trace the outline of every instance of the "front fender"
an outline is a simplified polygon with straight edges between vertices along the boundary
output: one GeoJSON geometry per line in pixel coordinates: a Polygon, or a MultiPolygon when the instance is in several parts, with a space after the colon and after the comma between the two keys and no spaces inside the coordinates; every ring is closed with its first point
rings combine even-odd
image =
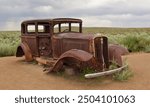
{"type": "MultiPolygon", "coordinates": [[[[96,61],[92,54],[89,53],[85,51],[76,49],[72,49],[62,54],[59,59],[58,59],[54,65],[49,71],[49,72],[58,71],[62,68],[64,63],[67,63],[69,65],[75,64],[76,65],[80,68],[86,67],[90,67],[95,68],[97,63],[96,62],[96,61]]],[[[100,66],[99,67],[100,69],[100,66]]]]}
{"type": "Polygon", "coordinates": [[[115,61],[120,68],[123,64],[122,57],[120,56],[125,55],[129,53],[127,49],[125,47],[115,44],[109,44],[109,48],[108,46],[109,50],[109,61],[111,62],[115,61]]]}
{"type": "Polygon", "coordinates": [[[29,47],[26,43],[22,43],[18,46],[16,54],[16,57],[23,57],[21,56],[25,55],[25,60],[28,61],[32,61],[33,59],[31,51],[29,47]]]}

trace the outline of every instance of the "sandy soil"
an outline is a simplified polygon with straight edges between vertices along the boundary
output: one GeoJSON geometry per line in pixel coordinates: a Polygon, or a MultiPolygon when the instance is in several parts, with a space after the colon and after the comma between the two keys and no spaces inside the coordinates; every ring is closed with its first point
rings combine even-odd
{"type": "Polygon", "coordinates": [[[57,89],[55,90],[64,89],[105,89],[109,90],[114,89],[150,89],[150,54],[146,53],[137,53],[135,54],[131,54],[127,56],[127,61],[130,66],[130,67],[134,73],[134,76],[129,79],[128,81],[124,82],[118,82],[113,80],[109,77],[106,77],[102,79],[96,79],[84,80],[74,77],[64,77],[51,74],[48,75],[42,72],[43,71],[43,67],[39,65],[24,62],[22,58],[10,57],[6,57],[0,58],[0,89],[57,89]]]}

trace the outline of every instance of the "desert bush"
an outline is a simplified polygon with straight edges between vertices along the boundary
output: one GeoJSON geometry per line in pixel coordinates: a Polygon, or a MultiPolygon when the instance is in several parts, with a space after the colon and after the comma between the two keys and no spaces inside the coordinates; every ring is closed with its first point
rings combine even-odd
{"type": "Polygon", "coordinates": [[[128,68],[124,69],[123,71],[115,73],[113,76],[113,79],[119,81],[126,81],[131,77],[133,76],[133,72],[128,68]]]}
{"type": "Polygon", "coordinates": [[[20,41],[20,40],[19,36],[20,32],[14,32],[16,31],[12,32],[8,32],[4,31],[3,33],[1,30],[0,35],[0,57],[7,56],[11,56],[15,55],[17,46],[19,45],[20,41]]]}
{"type": "MultiPolygon", "coordinates": [[[[132,70],[128,67],[119,72],[114,73],[112,76],[114,80],[121,81],[127,81],[131,76],[132,78],[133,74],[132,70]]],[[[110,66],[109,65],[109,70],[115,69],[118,68],[117,65],[118,64],[114,61],[113,60],[110,66]]],[[[123,65],[128,65],[126,61],[126,58],[123,63],[125,64],[123,65]]]]}
{"type": "Polygon", "coordinates": [[[0,57],[6,56],[10,56],[15,55],[16,49],[16,47],[15,46],[11,46],[6,44],[1,44],[0,47],[0,57]]]}
{"type": "Polygon", "coordinates": [[[83,28],[84,33],[101,33],[107,35],[108,39],[109,39],[109,43],[113,43],[122,45],[129,49],[132,52],[137,52],[141,51],[148,52],[150,51],[150,28],[102,28],[94,27],[90,28],[86,27],[87,28],[83,28]]]}
{"type": "Polygon", "coordinates": [[[138,52],[143,51],[141,52],[146,52],[150,51],[150,35],[147,33],[143,33],[131,32],[129,33],[129,32],[124,34],[108,35],[107,34],[109,41],[109,43],[113,43],[122,45],[127,48],[130,52],[138,52]]]}
{"type": "Polygon", "coordinates": [[[84,76],[86,74],[94,73],[95,71],[95,70],[89,67],[85,67],[87,68],[83,68],[81,71],[82,75],[84,76]]]}
{"type": "MultiPolygon", "coordinates": [[[[143,51],[146,52],[150,52],[150,28],[109,28],[91,27],[84,27],[83,29],[83,33],[101,33],[107,35],[109,40],[109,43],[113,43],[120,44],[128,48],[130,51],[135,52],[143,51]]],[[[0,57],[3,56],[11,56],[15,54],[16,50],[17,47],[20,42],[20,32],[18,31],[0,31],[0,57]]]]}
{"type": "Polygon", "coordinates": [[[129,51],[132,52],[137,52],[144,51],[144,52],[148,50],[150,47],[149,48],[150,44],[150,38],[147,36],[139,35],[135,35],[129,34],[131,35],[127,35],[119,39],[121,40],[118,40],[118,43],[123,45],[128,48],[129,51]]]}
{"type": "Polygon", "coordinates": [[[150,53],[150,45],[146,45],[148,46],[145,46],[145,51],[146,53],[150,53]]]}

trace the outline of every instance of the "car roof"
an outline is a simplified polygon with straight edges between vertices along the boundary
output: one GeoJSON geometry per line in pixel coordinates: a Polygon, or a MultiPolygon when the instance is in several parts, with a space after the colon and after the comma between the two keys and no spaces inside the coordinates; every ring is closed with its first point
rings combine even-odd
{"type": "Polygon", "coordinates": [[[27,23],[33,23],[37,22],[42,23],[46,22],[51,23],[57,24],[58,23],[62,23],[69,22],[76,23],[80,23],[83,21],[81,19],[71,18],[56,18],[52,19],[41,19],[27,20],[23,21],[22,24],[27,23]]]}

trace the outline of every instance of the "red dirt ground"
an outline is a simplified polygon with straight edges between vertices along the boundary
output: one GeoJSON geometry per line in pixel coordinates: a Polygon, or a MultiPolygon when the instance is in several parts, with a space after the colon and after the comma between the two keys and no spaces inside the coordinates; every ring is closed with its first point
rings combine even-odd
{"type": "Polygon", "coordinates": [[[127,57],[127,61],[134,74],[134,76],[129,79],[130,80],[124,82],[120,82],[113,80],[109,77],[105,77],[102,79],[96,79],[82,80],[81,78],[73,77],[67,77],[59,76],[52,74],[46,75],[48,74],[43,73],[43,68],[42,66],[29,63],[22,61],[23,58],[9,57],[4,57],[0,58],[0,89],[36,89],[48,89],[57,90],[61,89],[64,90],[77,89],[98,89],[102,90],[105,89],[109,90],[116,89],[137,89],[150,89],[150,53],[134,53],[136,54],[132,54],[125,56],[127,57]]]}

